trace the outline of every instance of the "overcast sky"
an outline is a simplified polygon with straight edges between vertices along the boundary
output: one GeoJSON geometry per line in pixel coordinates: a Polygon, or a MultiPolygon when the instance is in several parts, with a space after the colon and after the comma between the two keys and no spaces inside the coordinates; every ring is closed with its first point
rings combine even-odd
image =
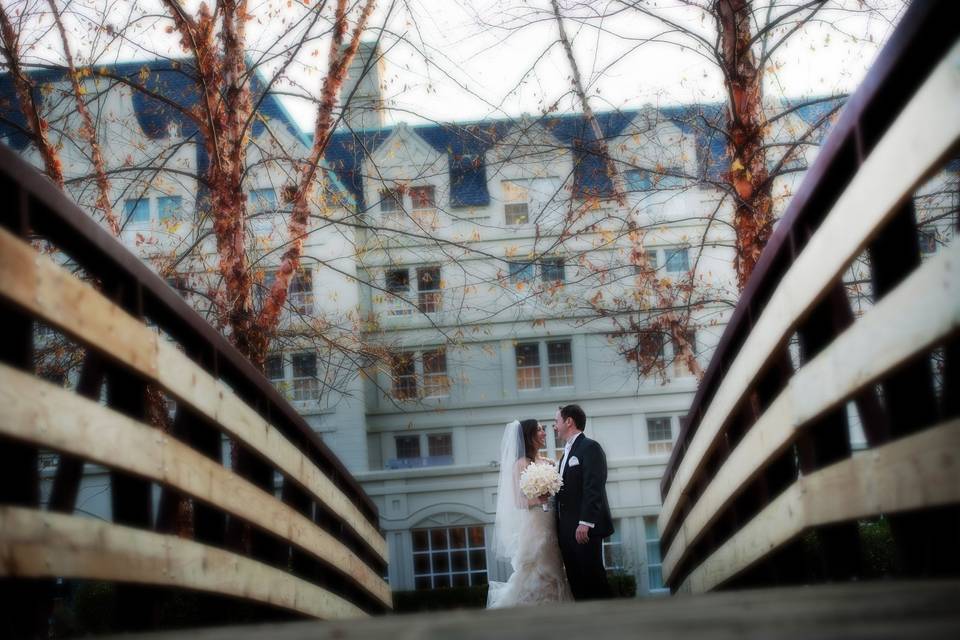
{"type": "MultiPolygon", "coordinates": [[[[377,26],[387,24],[384,35],[386,96],[391,107],[387,122],[459,121],[540,113],[556,104],[560,113],[581,108],[570,99],[570,68],[560,45],[548,0],[388,0],[380,0],[367,39],[375,38],[377,26]]],[[[664,24],[628,9],[604,20],[600,30],[569,19],[566,23],[595,111],[640,107],[644,105],[721,101],[723,88],[718,69],[699,52],[663,42],[690,43],[684,38],[664,33],[664,24]]],[[[826,11],[775,53],[775,68],[766,75],[767,95],[795,97],[853,91],[861,80],[904,9],[904,0],[837,0],[855,9],[867,5],[877,11],[826,11]]],[[[112,46],[108,55],[98,55],[97,64],[121,60],[185,56],[158,0],[73,0],[70,10],[98,15],[106,5],[114,25],[132,24],[122,46],[112,46]]],[[[278,51],[277,38],[305,15],[314,0],[250,0],[252,19],[247,28],[251,60],[264,48],[278,51]]],[[[318,96],[328,45],[320,38],[305,45],[289,73],[301,89],[318,96]]],[[[689,0],[649,0],[646,4],[713,41],[715,26],[700,10],[687,6],[689,0]]],[[[98,49],[89,43],[106,41],[103,31],[68,14],[76,52],[98,49]]],[[[304,129],[311,130],[316,107],[305,101],[282,98],[304,129]]],[[[45,40],[29,52],[43,62],[61,63],[59,45],[47,30],[45,40]]],[[[560,0],[563,5],[581,4],[613,11],[624,6],[613,0],[560,0]]],[[[19,0],[44,12],[46,4],[37,0],[19,0]]],[[[186,0],[187,7],[194,12],[201,0],[186,0]]]]}
{"type": "MultiPolygon", "coordinates": [[[[549,11],[549,0],[407,0],[386,23],[393,35],[385,35],[387,96],[393,109],[388,121],[466,120],[540,113],[567,95],[559,104],[560,111],[579,110],[569,98],[570,70],[561,47],[557,43],[557,27],[549,11]]],[[[603,32],[568,21],[566,28],[574,39],[576,56],[596,110],[639,107],[645,104],[669,104],[723,100],[719,71],[699,53],[661,42],[644,42],[644,38],[658,37],[684,43],[685,39],[664,34],[663,24],[627,10],[617,17],[604,20],[603,32]]],[[[900,0],[883,0],[869,3],[881,9],[875,13],[831,13],[798,33],[776,55],[777,70],[767,75],[768,95],[795,97],[850,92],[859,84],[903,9],[900,0]]],[[[670,2],[659,2],[669,16],[714,39],[713,24],[699,12],[670,2]]],[[[309,122],[311,110],[290,106],[305,125],[309,122]]]]}

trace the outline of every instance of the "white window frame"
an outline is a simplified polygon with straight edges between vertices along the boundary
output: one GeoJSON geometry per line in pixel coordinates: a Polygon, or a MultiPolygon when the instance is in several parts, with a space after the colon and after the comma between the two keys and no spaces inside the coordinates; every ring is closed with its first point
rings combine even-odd
{"type": "Polygon", "coordinates": [[[309,403],[317,403],[320,399],[320,386],[318,378],[319,363],[316,352],[312,351],[290,352],[291,382],[291,397],[294,402],[309,403]],[[301,356],[313,356],[314,360],[314,371],[313,375],[307,375],[297,376],[295,369],[295,365],[296,359],[301,356]]]}
{"type": "Polygon", "coordinates": [[[604,568],[609,571],[623,570],[625,568],[624,555],[624,546],[622,540],[620,521],[614,521],[614,532],[609,537],[602,540],[602,557],[604,568]],[[613,563],[608,563],[608,552],[612,557],[613,563]]]}
{"type": "Polygon", "coordinates": [[[487,583],[489,579],[486,552],[486,533],[482,524],[472,524],[468,525],[411,529],[411,549],[413,549],[413,563],[414,587],[419,590],[441,588],[454,586],[454,576],[466,576],[468,586],[479,586],[487,583]],[[467,562],[466,571],[454,571],[452,553],[466,553],[467,562]],[[463,529],[464,548],[452,548],[451,530],[463,529]],[[427,546],[425,550],[417,550],[413,536],[418,532],[426,532],[427,546]],[[433,565],[433,557],[435,556],[446,556],[447,571],[436,571],[433,565]],[[444,531],[445,547],[434,548],[434,531],[444,531]],[[471,543],[470,529],[478,529],[483,535],[483,542],[476,544],[471,543]],[[429,569],[426,573],[417,570],[417,557],[425,557],[429,569]],[[473,567],[473,557],[483,558],[483,567],[473,567]],[[417,579],[427,579],[429,586],[417,587],[417,579]]]}
{"type": "Polygon", "coordinates": [[[446,349],[439,347],[434,349],[426,349],[417,352],[415,366],[419,366],[423,382],[422,389],[424,398],[440,398],[449,396],[450,387],[446,349]],[[443,365],[443,370],[427,372],[426,367],[427,355],[442,357],[443,365]]]}
{"type": "Polygon", "coordinates": [[[515,379],[517,391],[521,393],[540,390],[569,389],[575,387],[575,371],[573,349],[573,340],[569,338],[554,338],[547,340],[519,340],[514,343],[514,349],[515,379]],[[570,362],[550,363],[550,355],[549,344],[566,343],[570,345],[570,362]],[[533,365],[529,364],[520,365],[518,361],[518,348],[522,346],[531,346],[536,345],[537,364],[533,365]],[[556,371],[561,367],[569,371],[563,375],[564,382],[569,379],[570,384],[553,384],[555,379],[559,381],[556,371]],[[535,378],[537,386],[521,386],[521,379],[530,378],[531,384],[535,378]],[[535,375],[525,373],[536,371],[535,375]]]}
{"type": "Polygon", "coordinates": [[[671,454],[675,440],[675,436],[674,421],[672,416],[647,416],[645,420],[648,450],[649,455],[671,454]],[[652,439],[651,426],[651,421],[662,421],[665,420],[669,430],[669,439],[662,438],[652,439]]]}
{"type": "Polygon", "coordinates": [[[431,265],[416,268],[417,282],[417,301],[418,309],[421,313],[430,314],[439,313],[442,309],[442,304],[443,300],[441,284],[442,280],[442,267],[431,265]],[[425,288],[425,282],[421,274],[429,270],[436,270],[437,277],[435,283],[428,283],[434,286],[431,288],[425,288]]]}
{"type": "Polygon", "coordinates": [[[653,593],[660,593],[669,592],[669,588],[663,585],[662,566],[662,551],[660,548],[660,540],[656,516],[643,516],[643,521],[647,574],[647,580],[648,592],[653,593]],[[661,586],[657,587],[653,587],[653,582],[651,576],[654,569],[660,577],[659,582],[661,586]],[[649,533],[648,522],[652,522],[654,531],[657,531],[657,538],[649,538],[649,533]],[[657,562],[652,562],[651,553],[651,545],[656,545],[657,554],[656,558],[657,562]]]}
{"type": "Polygon", "coordinates": [[[387,292],[387,314],[390,316],[404,316],[411,315],[414,310],[413,306],[408,301],[411,292],[410,269],[405,267],[389,268],[385,272],[384,288],[387,292]],[[406,273],[406,287],[402,289],[391,286],[391,273],[406,273]]]}
{"type": "Polygon", "coordinates": [[[521,226],[530,223],[530,189],[528,184],[529,180],[502,180],[501,185],[504,208],[504,226],[521,226]]]}
{"type": "Polygon", "coordinates": [[[549,340],[545,342],[545,348],[547,356],[547,381],[548,385],[551,389],[572,388],[575,386],[572,340],[549,340]],[[568,348],[570,357],[569,362],[561,362],[555,363],[550,361],[550,345],[555,344],[566,344],[568,348]]]}
{"type": "Polygon", "coordinates": [[[517,342],[514,346],[514,359],[516,370],[516,382],[517,390],[521,392],[530,391],[534,391],[542,389],[543,383],[543,379],[541,351],[541,342],[537,341],[535,342],[517,342]],[[537,363],[532,365],[525,363],[522,366],[519,361],[519,347],[535,346],[535,351],[537,358],[537,363]],[[531,372],[536,374],[530,378],[535,377],[536,386],[521,386],[521,372],[524,372],[524,378],[526,378],[526,372],[531,372]]]}
{"type": "Polygon", "coordinates": [[[391,397],[396,400],[403,401],[444,398],[449,396],[450,386],[449,366],[446,350],[442,345],[432,348],[425,348],[417,350],[402,350],[392,354],[391,365],[391,397]],[[439,353],[442,357],[445,370],[427,373],[424,364],[424,355],[439,353]],[[408,356],[413,366],[413,372],[398,377],[395,372],[394,359],[402,356],[408,356]],[[401,397],[396,394],[397,390],[402,387],[398,384],[400,379],[413,380],[413,394],[401,397]]]}

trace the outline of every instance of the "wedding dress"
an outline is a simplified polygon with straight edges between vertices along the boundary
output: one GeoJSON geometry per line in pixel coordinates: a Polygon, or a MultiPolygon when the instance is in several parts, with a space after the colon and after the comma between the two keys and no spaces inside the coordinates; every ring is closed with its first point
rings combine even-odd
{"type": "Polygon", "coordinates": [[[509,559],[513,572],[507,582],[489,582],[488,608],[499,608],[573,600],[564,569],[558,545],[554,512],[544,511],[540,504],[528,508],[526,499],[519,490],[519,475],[525,463],[517,457],[524,451],[519,423],[514,422],[507,426],[501,449],[500,484],[498,488],[497,512],[494,530],[494,551],[498,558],[509,559]]]}

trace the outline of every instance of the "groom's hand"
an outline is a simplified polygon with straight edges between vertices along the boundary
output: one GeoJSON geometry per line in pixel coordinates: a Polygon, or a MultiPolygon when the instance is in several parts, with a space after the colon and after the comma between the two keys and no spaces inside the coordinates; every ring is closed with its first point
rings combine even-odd
{"type": "Polygon", "coordinates": [[[581,524],[577,528],[575,534],[576,541],[580,544],[586,544],[589,540],[589,531],[590,529],[587,525],[581,524]]]}

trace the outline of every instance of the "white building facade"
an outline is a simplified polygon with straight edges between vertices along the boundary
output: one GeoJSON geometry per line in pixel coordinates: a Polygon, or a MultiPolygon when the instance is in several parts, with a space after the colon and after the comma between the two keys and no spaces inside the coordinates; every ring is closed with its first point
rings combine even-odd
{"type": "MultiPolygon", "coordinates": [[[[638,283],[632,252],[639,248],[659,280],[679,280],[696,267],[703,285],[733,297],[730,240],[712,218],[726,215],[719,191],[698,179],[716,148],[682,125],[681,111],[600,114],[610,152],[621,169],[625,200],[617,201],[579,116],[443,125],[382,127],[375,63],[361,86],[363,114],[348,114],[327,155],[329,195],[312,218],[301,271],[291,287],[288,312],[265,371],[355,475],[378,506],[390,553],[389,583],[398,590],[469,586],[506,578],[510,567],[495,561],[489,549],[496,501],[497,461],[504,424],[516,419],[537,418],[550,428],[558,405],[577,403],[588,413],[587,435],[601,443],[609,461],[607,491],[617,532],[604,545],[609,570],[634,577],[639,595],[663,592],[656,521],[660,506],[660,478],[697,384],[692,368],[673,361],[661,375],[642,376],[618,351],[614,323],[598,317],[588,300],[634,295],[638,283]],[[363,339],[390,354],[378,363],[337,358],[298,334],[297,327],[317,323],[331,340],[353,340],[350,330],[338,335],[336,327],[362,327],[363,339]]],[[[136,167],[169,153],[167,172],[117,172],[111,197],[125,221],[121,241],[159,269],[176,248],[199,242],[202,249],[177,266],[168,280],[203,311],[202,291],[216,270],[214,247],[196,213],[204,192],[199,180],[205,160],[193,135],[174,116],[153,113],[130,88],[120,84],[107,90],[98,86],[97,116],[106,124],[101,137],[111,168],[136,167]]],[[[249,159],[251,261],[265,287],[286,237],[281,190],[290,166],[271,158],[307,156],[310,142],[276,102],[265,101],[264,125],[254,130],[249,159]]],[[[691,338],[699,361],[705,367],[731,307],[718,303],[697,308],[691,338]]],[[[81,491],[79,510],[109,518],[103,475],[92,468],[81,491]]],[[[67,176],[90,175],[86,154],[64,151],[67,176]]],[[[67,102],[49,121],[68,138],[76,127],[67,102]]],[[[556,456],[563,446],[549,429],[545,455],[556,456]]],[[[38,163],[34,153],[8,132],[5,140],[38,163]]],[[[180,84],[164,85],[162,69],[155,69],[159,91],[182,91],[180,84]]],[[[668,338],[659,345],[666,363],[677,348],[668,338]]],[[[71,194],[88,208],[95,196],[88,190],[71,194]]],[[[139,78],[140,64],[128,71],[139,78]]]]}

